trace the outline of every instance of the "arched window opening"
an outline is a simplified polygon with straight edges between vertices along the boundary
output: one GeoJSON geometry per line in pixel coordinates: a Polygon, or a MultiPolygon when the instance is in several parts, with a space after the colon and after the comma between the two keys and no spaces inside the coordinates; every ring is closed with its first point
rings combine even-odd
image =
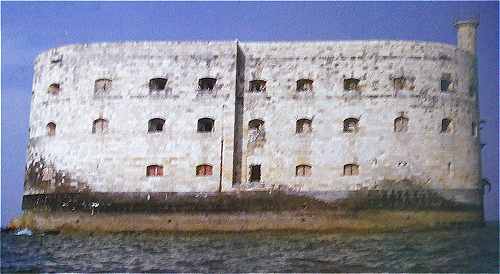
{"type": "Polygon", "coordinates": [[[112,84],[112,80],[108,79],[99,79],[95,81],[94,90],[94,94],[97,95],[103,95],[109,93],[109,92],[111,89],[112,84]]]}
{"type": "Polygon", "coordinates": [[[212,170],[213,170],[212,166],[207,164],[201,164],[203,165],[198,165],[196,168],[196,176],[212,176],[213,172],[212,170]]]}
{"type": "Polygon", "coordinates": [[[56,83],[52,83],[54,84],[49,85],[48,89],[48,93],[54,95],[58,95],[60,92],[60,84],[56,83]]]}
{"type": "Polygon", "coordinates": [[[167,79],[165,78],[154,78],[149,80],[149,86],[150,94],[157,94],[161,92],[162,91],[164,91],[167,83],[167,79]]]}
{"type": "Polygon", "coordinates": [[[355,118],[348,118],[344,120],[343,125],[343,131],[346,133],[356,133],[359,129],[359,120],[355,118]]]}
{"type": "Polygon", "coordinates": [[[441,78],[440,87],[441,85],[441,91],[444,92],[448,92],[453,91],[453,83],[451,78],[451,74],[449,73],[444,73],[441,78]]]}
{"type": "Polygon", "coordinates": [[[313,80],[309,79],[299,79],[297,82],[297,91],[299,92],[303,92],[312,91],[313,87],[313,80]]]}
{"type": "Polygon", "coordinates": [[[259,119],[255,119],[250,121],[248,125],[249,129],[249,141],[251,142],[259,140],[265,140],[265,136],[264,121],[259,119]]]}
{"type": "Polygon", "coordinates": [[[312,173],[312,167],[309,165],[300,165],[296,166],[296,176],[301,177],[310,177],[312,173]]]}
{"type": "Polygon", "coordinates": [[[298,134],[307,133],[311,133],[312,131],[312,121],[308,119],[300,119],[296,121],[296,133],[298,134]]]}
{"type": "Polygon", "coordinates": [[[359,174],[359,166],[356,164],[348,164],[344,165],[343,175],[346,176],[354,176],[359,174]]]}
{"type": "Polygon", "coordinates": [[[401,116],[399,117],[397,117],[394,121],[394,132],[407,132],[408,128],[409,119],[405,117],[401,116]]]}
{"type": "Polygon", "coordinates": [[[151,177],[163,176],[163,166],[159,165],[148,165],[146,169],[146,176],[151,177]]]}
{"type": "Polygon", "coordinates": [[[250,86],[249,88],[250,92],[265,92],[266,90],[266,81],[262,80],[252,80],[254,81],[250,81],[250,86]]]}
{"type": "Polygon", "coordinates": [[[441,128],[441,133],[452,133],[453,129],[453,127],[452,120],[447,118],[443,118],[445,119],[442,119],[441,128]]]}
{"type": "Polygon", "coordinates": [[[55,136],[56,132],[56,124],[52,122],[49,122],[46,127],[47,131],[47,136],[55,136]]]}
{"type": "Polygon", "coordinates": [[[204,91],[210,91],[214,89],[216,83],[216,79],[214,78],[202,78],[198,80],[199,90],[204,91]]]}
{"type": "Polygon", "coordinates": [[[94,134],[103,134],[107,132],[108,128],[108,121],[105,119],[99,118],[100,119],[96,119],[93,123],[92,132],[94,134]]]}
{"type": "Polygon", "coordinates": [[[214,128],[214,120],[210,118],[202,118],[198,120],[197,129],[198,132],[212,132],[214,128]]]}
{"type": "Polygon", "coordinates": [[[360,80],[355,78],[347,78],[349,79],[344,79],[343,83],[344,89],[344,90],[349,91],[355,90],[359,90],[359,84],[360,80]]]}
{"type": "Polygon", "coordinates": [[[160,118],[152,118],[154,119],[150,119],[148,123],[148,132],[150,133],[159,132],[163,131],[163,127],[165,122],[165,120],[160,118]]]}
{"type": "Polygon", "coordinates": [[[261,165],[250,165],[250,182],[260,182],[261,180],[261,165]]]}
{"type": "Polygon", "coordinates": [[[406,82],[406,78],[402,76],[401,77],[395,78],[393,80],[394,89],[397,90],[401,90],[405,89],[406,82]]]}

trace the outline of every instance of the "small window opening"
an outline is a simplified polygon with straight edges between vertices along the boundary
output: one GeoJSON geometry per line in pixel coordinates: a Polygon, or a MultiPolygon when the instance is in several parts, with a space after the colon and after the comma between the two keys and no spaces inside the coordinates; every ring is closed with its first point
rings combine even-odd
{"type": "Polygon", "coordinates": [[[202,118],[198,120],[197,131],[200,132],[212,132],[214,127],[214,120],[209,118],[202,118]]]}
{"type": "Polygon", "coordinates": [[[262,80],[252,80],[254,81],[250,81],[250,88],[249,86],[250,92],[265,92],[266,90],[266,81],[262,80]]]}
{"type": "Polygon", "coordinates": [[[406,82],[406,78],[404,77],[399,77],[394,79],[393,78],[394,89],[397,90],[401,90],[405,89],[406,82]]]}
{"type": "Polygon", "coordinates": [[[56,124],[52,122],[51,122],[49,123],[48,123],[46,127],[47,131],[47,136],[55,136],[56,132],[56,124]]]}
{"type": "Polygon", "coordinates": [[[213,173],[212,172],[213,169],[211,165],[205,164],[201,165],[198,165],[196,168],[196,176],[212,176],[213,173]]]}
{"type": "Polygon", "coordinates": [[[360,80],[355,78],[347,78],[349,79],[344,79],[344,90],[348,91],[355,90],[359,90],[359,84],[360,80]]]}
{"type": "Polygon", "coordinates": [[[148,132],[151,133],[155,132],[159,132],[163,131],[163,127],[165,122],[165,120],[160,118],[155,118],[148,121],[148,132]]]}
{"type": "Polygon", "coordinates": [[[355,118],[348,118],[344,120],[343,125],[343,131],[347,133],[354,133],[358,131],[359,129],[359,125],[358,127],[359,121],[359,120],[355,118]]]}
{"type": "Polygon", "coordinates": [[[396,166],[397,167],[404,167],[408,166],[408,162],[404,161],[401,161],[397,163],[396,166]]]}
{"type": "Polygon", "coordinates": [[[476,92],[475,86],[474,84],[470,84],[469,87],[469,91],[468,89],[469,95],[470,97],[474,97],[476,92]]]}
{"type": "Polygon", "coordinates": [[[478,129],[477,124],[478,123],[472,122],[472,136],[477,137],[478,133],[478,129]]]}
{"type": "Polygon", "coordinates": [[[111,89],[112,84],[112,80],[108,79],[99,79],[95,81],[94,89],[94,93],[97,95],[102,95],[108,93],[111,89]]]}
{"type": "Polygon", "coordinates": [[[346,164],[345,166],[344,164],[344,168],[343,175],[346,176],[354,176],[359,174],[359,166],[355,164],[346,164]]]}
{"type": "Polygon", "coordinates": [[[447,168],[448,176],[452,176],[453,174],[453,166],[452,162],[448,162],[447,168]]]}
{"type": "Polygon", "coordinates": [[[250,168],[250,182],[260,182],[261,180],[261,165],[251,165],[250,168]]]}
{"type": "Polygon", "coordinates": [[[264,121],[263,121],[259,119],[253,119],[255,120],[251,120],[248,125],[249,129],[249,136],[250,142],[252,142],[258,140],[264,140],[265,138],[264,121]]]}
{"type": "Polygon", "coordinates": [[[408,127],[409,119],[405,117],[401,116],[394,120],[394,132],[406,132],[408,131],[408,127]]]}
{"type": "Polygon", "coordinates": [[[312,169],[310,165],[300,165],[296,166],[296,176],[301,177],[310,177],[312,173],[312,169]]]}
{"type": "Polygon", "coordinates": [[[104,119],[100,118],[93,122],[92,133],[95,134],[102,134],[107,132],[108,128],[108,121],[104,119]]]}
{"type": "Polygon", "coordinates": [[[296,133],[300,134],[303,133],[311,133],[312,131],[312,121],[308,119],[298,119],[296,123],[296,133]]]}
{"type": "Polygon", "coordinates": [[[313,87],[313,80],[307,79],[301,79],[297,81],[297,91],[302,92],[312,91],[313,87]]]}
{"type": "Polygon", "coordinates": [[[446,73],[442,75],[441,80],[441,91],[444,92],[448,92],[453,91],[453,84],[451,79],[451,75],[452,74],[446,73]]]}
{"type": "Polygon", "coordinates": [[[149,86],[150,94],[154,94],[159,92],[164,91],[167,83],[167,79],[163,78],[154,78],[149,80],[149,86]]]}
{"type": "Polygon", "coordinates": [[[48,93],[54,95],[58,95],[60,91],[60,84],[56,83],[54,83],[50,85],[48,89],[48,93]]]}
{"type": "Polygon", "coordinates": [[[446,118],[442,120],[441,127],[441,133],[451,133],[452,131],[452,123],[451,119],[446,118]]]}
{"type": "Polygon", "coordinates": [[[214,78],[201,78],[198,83],[200,91],[201,90],[210,91],[214,89],[216,83],[216,79],[214,78]]]}
{"type": "Polygon", "coordinates": [[[51,55],[50,63],[53,64],[61,63],[63,58],[63,55],[57,54],[57,53],[52,56],[51,55]]]}
{"type": "Polygon", "coordinates": [[[150,177],[163,176],[163,166],[157,165],[149,165],[151,166],[147,166],[146,171],[146,176],[150,177]]]}

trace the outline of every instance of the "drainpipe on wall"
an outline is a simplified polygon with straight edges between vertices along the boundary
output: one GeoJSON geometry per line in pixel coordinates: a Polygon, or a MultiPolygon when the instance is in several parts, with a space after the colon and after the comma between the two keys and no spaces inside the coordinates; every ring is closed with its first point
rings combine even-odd
{"type": "Polygon", "coordinates": [[[219,193],[222,192],[222,188],[223,170],[223,156],[224,132],[224,112],[225,104],[222,105],[222,110],[221,129],[221,133],[220,152],[220,163],[219,182],[218,191],[219,193]]]}

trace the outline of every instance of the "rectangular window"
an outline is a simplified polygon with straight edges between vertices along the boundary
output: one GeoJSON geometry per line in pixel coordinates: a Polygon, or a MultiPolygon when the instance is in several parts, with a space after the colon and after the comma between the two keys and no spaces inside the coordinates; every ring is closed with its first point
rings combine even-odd
{"type": "Polygon", "coordinates": [[[261,180],[261,165],[251,165],[250,168],[250,182],[260,182],[261,180]]]}
{"type": "Polygon", "coordinates": [[[163,176],[163,167],[158,165],[152,165],[147,167],[146,175],[149,176],[163,176]]]}

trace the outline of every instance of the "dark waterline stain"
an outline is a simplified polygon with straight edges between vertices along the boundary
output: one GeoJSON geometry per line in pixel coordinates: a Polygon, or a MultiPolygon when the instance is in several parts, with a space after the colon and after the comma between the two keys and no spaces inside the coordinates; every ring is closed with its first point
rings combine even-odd
{"type": "Polygon", "coordinates": [[[2,233],[1,249],[1,272],[492,272],[497,273],[499,268],[498,239],[498,224],[489,224],[484,227],[463,230],[458,229],[412,233],[347,234],[305,233],[248,233],[204,234],[128,233],[106,234],[35,234],[31,237],[25,236],[16,236],[12,233],[2,233]]]}

